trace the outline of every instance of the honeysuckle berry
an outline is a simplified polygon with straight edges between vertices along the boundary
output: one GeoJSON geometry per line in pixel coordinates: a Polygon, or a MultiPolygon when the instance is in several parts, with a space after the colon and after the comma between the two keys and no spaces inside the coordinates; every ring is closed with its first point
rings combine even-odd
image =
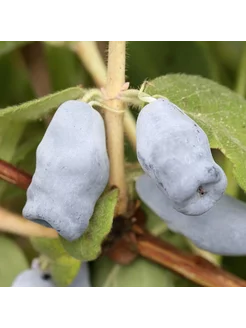
{"type": "Polygon", "coordinates": [[[159,99],[143,107],[139,115],[137,121],[137,157],[143,169],[157,184],[160,189],[169,199],[175,209],[180,212],[187,215],[200,215],[206,212],[222,197],[227,185],[227,179],[222,169],[215,162],[212,156],[207,136],[203,130],[188,116],[178,107],[166,99],[159,99]]]}
{"type": "Polygon", "coordinates": [[[246,203],[224,194],[221,199],[208,211],[202,215],[198,216],[187,216],[175,210],[172,205],[169,199],[157,186],[153,179],[146,175],[142,175],[136,182],[136,190],[141,200],[161,218],[165,221],[170,230],[181,234],[190,239],[194,244],[200,248],[216,254],[231,256],[237,256],[246,255],[246,203]]]}
{"type": "Polygon", "coordinates": [[[91,217],[93,213],[95,204],[107,185],[109,174],[109,162],[106,147],[105,132],[104,123],[101,115],[88,104],[80,101],[71,100],[65,102],[59,107],[50,123],[42,140],[37,149],[36,156],[36,169],[31,183],[27,191],[27,201],[23,211],[23,216],[28,219],[48,227],[54,228],[61,236],[70,241],[74,240],[80,237],[87,228],[91,217]]]}

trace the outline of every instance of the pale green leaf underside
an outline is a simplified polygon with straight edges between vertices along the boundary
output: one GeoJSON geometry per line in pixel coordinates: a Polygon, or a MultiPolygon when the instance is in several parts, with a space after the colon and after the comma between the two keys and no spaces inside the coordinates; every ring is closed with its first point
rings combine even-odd
{"type": "Polygon", "coordinates": [[[101,245],[104,239],[110,231],[114,215],[114,211],[117,203],[118,197],[118,191],[119,190],[115,189],[106,194],[98,200],[92,217],[90,220],[89,226],[83,235],[78,239],[72,242],[70,242],[61,237],[60,238],[64,247],[69,254],[78,259],[84,261],[91,261],[97,258],[101,251],[101,245]]]}
{"type": "Polygon", "coordinates": [[[219,148],[223,153],[233,164],[235,177],[242,188],[246,191],[246,102],[243,98],[227,88],[207,79],[197,76],[178,74],[172,74],[153,79],[144,91],[152,95],[158,94],[166,97],[182,109],[204,129],[208,136],[211,148],[219,148]]]}
{"type": "Polygon", "coordinates": [[[28,269],[28,262],[22,250],[15,242],[8,238],[4,236],[0,236],[0,287],[10,287],[17,276],[19,274],[24,270],[28,269]]]}
{"type": "Polygon", "coordinates": [[[33,120],[38,119],[43,117],[58,107],[64,102],[68,100],[76,99],[80,98],[85,94],[85,90],[79,87],[72,87],[46,96],[41,98],[36,99],[22,104],[13,106],[0,110],[0,125],[2,118],[10,118],[13,120],[33,120]]]}
{"type": "Polygon", "coordinates": [[[170,287],[174,286],[173,280],[174,280],[172,273],[158,265],[142,258],[138,258],[133,262],[129,265],[125,265],[125,266],[117,264],[105,257],[103,257],[96,261],[94,265],[93,276],[93,286],[98,287],[170,287]]]}

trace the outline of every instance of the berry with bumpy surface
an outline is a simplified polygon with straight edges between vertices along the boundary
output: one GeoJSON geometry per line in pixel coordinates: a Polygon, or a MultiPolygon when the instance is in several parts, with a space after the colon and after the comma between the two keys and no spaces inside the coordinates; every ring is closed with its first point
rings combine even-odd
{"type": "Polygon", "coordinates": [[[166,99],[159,99],[144,107],[139,114],[137,121],[137,154],[139,162],[146,173],[157,183],[159,188],[170,200],[174,208],[181,213],[188,215],[200,215],[206,212],[220,199],[224,192],[227,184],[227,179],[222,169],[214,162],[207,137],[205,133],[194,121],[175,105],[166,99]]]}
{"type": "Polygon", "coordinates": [[[70,241],[74,240],[80,237],[87,228],[91,217],[93,213],[95,204],[105,188],[109,177],[109,163],[106,146],[104,122],[100,114],[89,105],[80,101],[71,101],[64,102],[57,110],[42,140],[37,149],[36,160],[36,169],[31,184],[28,189],[27,194],[27,201],[23,211],[23,216],[30,220],[48,227],[54,228],[61,236],[70,241]]]}
{"type": "Polygon", "coordinates": [[[204,214],[200,216],[188,216],[176,211],[172,206],[170,201],[160,190],[152,179],[146,175],[142,175],[136,182],[136,189],[139,196],[145,204],[155,212],[159,217],[163,219],[171,230],[181,234],[190,239],[194,244],[200,248],[216,254],[234,256],[246,255],[246,204],[225,194],[214,206],[214,207],[204,214]]]}

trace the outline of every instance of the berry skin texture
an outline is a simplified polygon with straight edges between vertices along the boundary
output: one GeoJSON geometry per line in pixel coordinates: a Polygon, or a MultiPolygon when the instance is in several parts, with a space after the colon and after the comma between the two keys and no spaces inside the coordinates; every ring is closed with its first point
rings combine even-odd
{"type": "Polygon", "coordinates": [[[170,201],[160,190],[152,179],[146,175],[142,175],[136,182],[136,190],[141,200],[165,222],[172,231],[179,233],[190,239],[194,244],[200,248],[216,254],[227,256],[239,256],[246,255],[246,204],[243,202],[229,196],[225,195],[216,203],[214,207],[204,214],[199,216],[188,216],[176,211],[172,206],[170,201]]]}
{"type": "Polygon", "coordinates": [[[211,152],[207,136],[203,130],[189,117],[180,109],[175,105],[166,99],[159,99],[143,107],[139,115],[137,121],[137,154],[139,162],[143,169],[157,184],[160,189],[169,199],[176,210],[187,215],[201,215],[210,209],[222,197],[227,185],[227,179],[222,169],[214,162],[211,152]]]}
{"type": "Polygon", "coordinates": [[[80,101],[71,100],[64,103],[57,110],[42,140],[37,149],[36,156],[36,169],[30,186],[27,191],[27,201],[23,210],[23,216],[28,219],[45,226],[54,228],[61,236],[70,241],[72,241],[80,237],[87,228],[96,203],[106,186],[109,178],[109,162],[106,147],[106,143],[104,123],[100,114],[89,105],[80,101]]]}
{"type": "Polygon", "coordinates": [[[28,269],[19,274],[14,281],[12,285],[12,287],[55,287],[55,286],[51,279],[48,275],[42,274],[40,270],[34,269],[28,269]]]}
{"type": "MultiPolygon", "coordinates": [[[[17,276],[14,281],[12,285],[12,287],[58,287],[53,283],[52,278],[49,274],[43,272],[37,267],[33,267],[32,265],[32,268],[24,271],[17,276]]],[[[88,263],[84,262],[81,266],[80,270],[77,276],[74,280],[69,287],[91,287],[89,272],[88,263]]]]}

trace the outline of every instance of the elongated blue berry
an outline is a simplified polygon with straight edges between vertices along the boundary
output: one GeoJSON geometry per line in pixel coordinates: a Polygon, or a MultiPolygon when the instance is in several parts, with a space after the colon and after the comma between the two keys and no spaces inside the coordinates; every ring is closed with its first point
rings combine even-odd
{"type": "Polygon", "coordinates": [[[52,227],[62,236],[66,239],[71,241],[80,237],[88,226],[91,217],[93,213],[95,204],[105,188],[109,177],[109,162],[106,147],[104,123],[100,114],[89,105],[80,101],[71,100],[64,103],[59,107],[52,120],[42,140],[37,149],[36,160],[36,169],[31,184],[28,189],[27,194],[27,201],[23,211],[23,216],[28,219],[48,227],[52,227]]]}
{"type": "Polygon", "coordinates": [[[169,199],[175,209],[180,212],[187,215],[200,215],[206,212],[220,199],[224,192],[227,184],[227,180],[223,170],[214,162],[211,152],[207,136],[203,130],[194,121],[175,105],[166,99],[159,99],[144,107],[139,114],[137,121],[137,154],[139,162],[144,170],[156,183],[160,189],[169,199]]]}
{"type": "Polygon", "coordinates": [[[163,219],[171,230],[185,236],[191,240],[194,244],[200,248],[216,254],[224,255],[237,256],[246,255],[246,204],[243,202],[229,196],[225,195],[208,211],[204,214],[199,216],[187,216],[175,210],[167,196],[163,194],[152,179],[146,175],[142,175],[137,181],[136,188],[139,196],[145,204],[155,212],[159,217],[163,219]]]}

